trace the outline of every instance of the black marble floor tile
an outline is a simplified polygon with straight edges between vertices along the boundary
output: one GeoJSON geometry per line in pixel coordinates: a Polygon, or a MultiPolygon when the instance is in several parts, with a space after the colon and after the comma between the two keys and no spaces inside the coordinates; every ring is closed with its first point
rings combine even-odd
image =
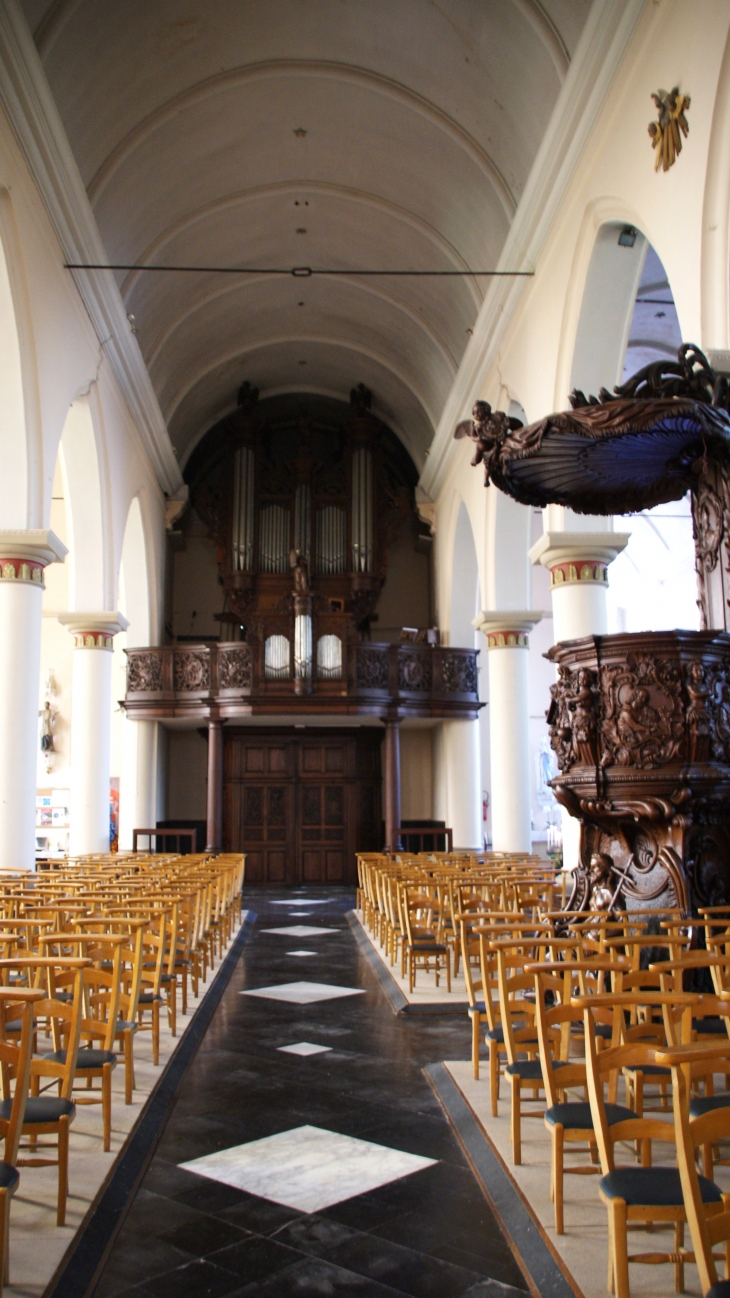
{"type": "Polygon", "coordinates": [[[239,1277],[205,1260],[196,1260],[182,1267],[167,1273],[145,1284],[155,1298],[224,1298],[241,1285],[239,1277]]]}
{"type": "Polygon", "coordinates": [[[469,1058],[470,1028],[467,1016],[395,1016],[368,961],[362,956],[343,914],[354,902],[346,890],[312,890],[311,896],[330,896],[332,901],[295,920],[272,902],[288,894],[257,891],[245,899],[257,912],[257,921],[197,1052],[180,1083],[170,1115],[139,1190],[112,1249],[92,1298],[242,1298],[255,1294],[287,1298],[408,1296],[415,1298],[507,1298],[528,1288],[422,1068],[446,1058],[469,1058]],[[304,1213],[185,1170],[177,1164],[307,1124],[436,1160],[433,1165],[315,1213],[304,1213]],[[363,988],[368,995],[303,1005],[239,995],[246,988],[300,980],[363,988]],[[262,930],[298,923],[338,929],[322,937],[282,937],[262,930]],[[330,1045],[329,1053],[304,1058],[280,1053],[278,1047],[302,1041],[330,1045]],[[297,961],[285,953],[303,946],[317,955],[297,961]]]}
{"type": "Polygon", "coordinates": [[[247,1282],[262,1279],[301,1260],[301,1253],[270,1238],[253,1235],[244,1241],[225,1248],[210,1256],[208,1260],[240,1277],[247,1282]]]}
{"type": "Polygon", "coordinates": [[[353,1294],[358,1298],[402,1298],[402,1292],[389,1286],[317,1259],[305,1259],[297,1265],[269,1278],[266,1282],[248,1285],[230,1298],[248,1298],[255,1295],[265,1298],[344,1298],[353,1294]]]}
{"type": "Polygon", "coordinates": [[[165,1273],[188,1262],[190,1255],[161,1240],[138,1235],[123,1228],[116,1240],[112,1255],[94,1291],[94,1298],[114,1298],[136,1284],[150,1284],[152,1277],[165,1273]]]}

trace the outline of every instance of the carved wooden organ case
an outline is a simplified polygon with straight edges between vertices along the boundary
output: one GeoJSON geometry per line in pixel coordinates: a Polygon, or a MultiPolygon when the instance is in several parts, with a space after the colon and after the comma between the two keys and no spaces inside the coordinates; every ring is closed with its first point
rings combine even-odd
{"type": "Polygon", "coordinates": [[[216,542],[219,574],[226,598],[221,618],[223,640],[245,639],[251,647],[254,686],[260,694],[345,694],[351,647],[369,627],[386,575],[388,545],[412,507],[416,470],[401,443],[387,427],[369,412],[370,394],[362,386],[353,391],[350,405],[318,397],[274,398],[259,404],[256,390],[243,385],[237,411],[211,429],[193,456],[187,473],[193,505],[216,542]]]}

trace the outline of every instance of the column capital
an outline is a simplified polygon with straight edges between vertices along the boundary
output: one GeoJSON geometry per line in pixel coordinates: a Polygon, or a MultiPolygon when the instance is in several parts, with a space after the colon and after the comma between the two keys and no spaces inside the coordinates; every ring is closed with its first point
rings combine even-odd
{"type": "Polygon", "coordinates": [[[479,613],[472,621],[472,625],[483,633],[487,640],[488,649],[503,648],[528,648],[528,633],[542,618],[542,612],[533,610],[487,610],[479,613]]]}
{"type": "Polygon", "coordinates": [[[76,649],[94,649],[111,650],[113,646],[113,636],[119,632],[126,630],[129,624],[126,618],[116,611],[89,612],[84,610],[58,614],[58,620],[74,637],[76,649]]]}
{"type": "Polygon", "coordinates": [[[68,552],[67,548],[53,532],[47,529],[0,529],[0,581],[11,581],[43,587],[43,569],[53,562],[62,562],[68,552]]]}
{"type": "Polygon", "coordinates": [[[562,585],[584,582],[607,585],[607,567],[627,545],[631,534],[608,532],[598,532],[546,531],[528,551],[532,564],[540,563],[551,572],[551,589],[562,585]]]}

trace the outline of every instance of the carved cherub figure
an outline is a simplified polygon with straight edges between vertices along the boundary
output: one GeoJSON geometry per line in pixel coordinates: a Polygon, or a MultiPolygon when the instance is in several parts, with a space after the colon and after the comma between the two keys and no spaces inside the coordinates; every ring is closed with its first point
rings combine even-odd
{"type": "MultiPolygon", "coordinates": [[[[589,883],[589,910],[608,913],[613,907],[615,896],[615,890],[612,885],[614,865],[612,858],[606,853],[597,852],[592,854],[590,862],[589,883]]],[[[600,936],[598,930],[592,930],[588,936],[595,937],[600,936]]]]}
{"type": "Polygon", "coordinates": [[[475,466],[483,462],[485,469],[485,487],[490,484],[490,472],[502,446],[510,433],[523,427],[523,422],[500,411],[493,411],[489,402],[480,400],[473,405],[472,418],[458,423],[454,436],[457,440],[467,436],[476,443],[476,450],[470,465],[475,466]]]}

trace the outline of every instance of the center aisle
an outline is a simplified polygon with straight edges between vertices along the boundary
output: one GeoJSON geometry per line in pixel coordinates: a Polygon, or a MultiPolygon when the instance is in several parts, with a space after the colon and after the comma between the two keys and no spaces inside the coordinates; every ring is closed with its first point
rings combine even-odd
{"type": "Polygon", "coordinates": [[[527,1286],[421,1068],[428,1063],[470,1056],[470,1029],[467,1018],[396,1016],[351,933],[344,914],[354,905],[351,891],[313,888],[303,892],[250,890],[243,903],[257,914],[256,924],[198,1051],[182,1080],[172,1113],[94,1293],[94,1298],[241,1298],[245,1295],[300,1296],[353,1294],[361,1298],[405,1294],[420,1298],[509,1298],[511,1285],[523,1293],[527,1286]]]}

